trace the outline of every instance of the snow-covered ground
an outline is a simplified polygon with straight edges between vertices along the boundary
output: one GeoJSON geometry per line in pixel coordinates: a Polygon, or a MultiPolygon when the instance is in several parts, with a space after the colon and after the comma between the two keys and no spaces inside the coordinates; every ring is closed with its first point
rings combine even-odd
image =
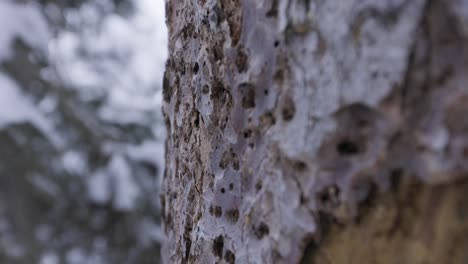
{"type": "MultiPolygon", "coordinates": [[[[158,217],[159,201],[158,189],[163,167],[164,135],[165,131],[161,114],[161,84],[167,52],[167,34],[164,15],[164,0],[115,0],[85,1],[77,6],[65,6],[63,1],[50,1],[46,4],[40,4],[36,1],[18,1],[2,0],[0,4],[0,137],[0,155],[7,155],[9,147],[18,153],[16,161],[24,156],[29,160],[20,161],[25,167],[12,167],[6,158],[0,157],[0,179],[10,177],[22,180],[10,184],[12,188],[22,189],[21,184],[32,185],[27,194],[15,193],[28,206],[34,207],[44,200],[46,210],[41,210],[38,219],[24,219],[32,230],[17,232],[12,228],[0,228],[0,263],[4,254],[7,260],[25,258],[41,264],[70,263],[141,263],[142,256],[152,264],[157,256],[146,253],[162,239],[158,217]],[[115,239],[115,230],[102,231],[117,223],[125,232],[127,237],[115,239]],[[77,218],[86,224],[75,225],[71,212],[87,211],[77,218]],[[82,237],[89,236],[88,241],[71,241],[63,236],[82,237]],[[27,241],[28,235],[37,238],[39,246],[27,241]],[[38,201],[32,198],[31,190],[39,196],[38,201]],[[43,244],[39,242],[53,239],[54,243],[43,244]],[[119,243],[129,244],[123,248],[119,243]],[[67,226],[67,220],[74,223],[67,226]]],[[[26,208],[6,206],[11,196],[0,196],[0,223],[5,222],[5,226],[14,225],[26,208]]]]}

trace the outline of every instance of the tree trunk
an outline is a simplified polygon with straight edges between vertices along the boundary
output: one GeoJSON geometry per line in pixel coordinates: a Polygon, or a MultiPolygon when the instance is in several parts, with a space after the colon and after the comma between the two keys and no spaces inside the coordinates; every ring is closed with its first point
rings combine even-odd
{"type": "Polygon", "coordinates": [[[175,1],[166,2],[170,55],[164,80],[164,110],[168,132],[166,147],[166,169],[164,177],[163,220],[168,241],[163,252],[168,263],[390,263],[460,263],[468,258],[466,199],[468,162],[468,100],[467,73],[468,1],[419,0],[315,1],[293,0],[231,0],[175,1]]]}

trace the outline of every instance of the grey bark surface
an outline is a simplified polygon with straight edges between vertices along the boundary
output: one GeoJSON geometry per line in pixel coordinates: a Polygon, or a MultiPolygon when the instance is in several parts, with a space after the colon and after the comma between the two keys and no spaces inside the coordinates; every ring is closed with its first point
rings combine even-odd
{"type": "Polygon", "coordinates": [[[447,183],[463,177],[466,173],[468,120],[466,73],[467,1],[375,0],[362,1],[240,0],[206,1],[168,1],[166,9],[170,36],[170,55],[164,80],[164,110],[168,131],[163,202],[163,223],[168,240],[162,252],[167,263],[299,263],[309,240],[321,235],[320,216],[323,212],[340,222],[350,221],[359,215],[358,206],[375,191],[381,193],[389,190],[397,174],[431,185],[447,183]]]}

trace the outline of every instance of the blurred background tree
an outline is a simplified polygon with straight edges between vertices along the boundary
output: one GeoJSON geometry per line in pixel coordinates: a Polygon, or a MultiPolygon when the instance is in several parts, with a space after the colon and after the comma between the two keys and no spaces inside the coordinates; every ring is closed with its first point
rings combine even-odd
{"type": "Polygon", "coordinates": [[[164,128],[160,111],[160,86],[165,58],[167,56],[163,1],[145,0],[68,1],[58,0],[26,0],[6,1],[0,3],[1,28],[0,35],[0,263],[158,263],[161,234],[159,223],[159,178],[162,169],[164,128]]]}

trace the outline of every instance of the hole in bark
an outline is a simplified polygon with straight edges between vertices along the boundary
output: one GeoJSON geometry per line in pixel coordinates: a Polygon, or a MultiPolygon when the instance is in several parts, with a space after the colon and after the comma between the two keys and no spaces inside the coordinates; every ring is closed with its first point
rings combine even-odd
{"type": "Polygon", "coordinates": [[[224,238],[220,235],[214,240],[213,245],[213,254],[218,257],[221,258],[222,256],[224,245],[224,238]]]}
{"type": "Polygon", "coordinates": [[[221,190],[221,194],[222,192],[224,195],[225,191],[225,188],[221,188],[220,192],[221,190]]]}
{"type": "Polygon", "coordinates": [[[202,93],[204,94],[208,94],[209,92],[209,86],[208,85],[204,85],[202,88],[202,93]]]}
{"type": "Polygon", "coordinates": [[[236,154],[234,153],[232,153],[232,166],[234,170],[238,171],[240,168],[239,160],[236,154]]]}
{"type": "Polygon", "coordinates": [[[190,255],[190,253],[191,245],[192,243],[190,239],[186,239],[185,242],[186,249],[185,250],[185,259],[187,262],[190,255]]]}
{"type": "Polygon", "coordinates": [[[357,154],[361,152],[361,150],[358,144],[357,143],[350,140],[345,139],[338,143],[337,147],[337,151],[342,155],[353,155],[357,154]]]}
{"type": "Polygon", "coordinates": [[[294,103],[291,97],[287,96],[285,98],[282,110],[282,116],[284,121],[290,121],[293,119],[296,112],[296,108],[294,103]]]}
{"type": "Polygon", "coordinates": [[[293,163],[293,169],[299,172],[303,172],[307,170],[308,167],[306,163],[302,161],[298,160],[293,163]]]}
{"type": "Polygon", "coordinates": [[[264,222],[260,222],[260,224],[255,228],[254,229],[254,233],[257,238],[260,239],[264,238],[265,236],[269,234],[269,227],[264,222]]]}
{"type": "MultiPolygon", "coordinates": [[[[316,240],[312,238],[308,238],[304,241],[306,242],[305,246],[306,244],[301,260],[298,262],[301,264],[307,264],[311,263],[311,260],[315,257],[318,252],[318,246],[316,240]]],[[[312,262],[315,263],[317,262],[312,262]]]]}
{"type": "Polygon", "coordinates": [[[234,187],[234,185],[235,184],[231,183],[229,185],[229,190],[232,191],[234,187]]]}
{"type": "Polygon", "coordinates": [[[267,11],[265,15],[267,16],[265,17],[277,17],[278,15],[278,0],[273,0],[270,10],[267,11]]]}
{"type": "Polygon", "coordinates": [[[250,138],[252,135],[252,130],[250,129],[245,129],[243,134],[244,138],[250,138]]]}
{"type": "Polygon", "coordinates": [[[274,43],[274,47],[278,47],[279,46],[279,42],[277,39],[274,43]]]}
{"type": "Polygon", "coordinates": [[[262,181],[260,180],[256,182],[258,183],[255,184],[255,188],[258,193],[262,188],[262,181]]]}
{"type": "Polygon", "coordinates": [[[223,50],[222,45],[216,45],[216,44],[213,46],[212,53],[214,57],[214,60],[217,62],[223,59],[224,58],[224,54],[223,50]]]}
{"type": "Polygon", "coordinates": [[[318,193],[318,199],[321,203],[327,207],[335,207],[339,205],[339,199],[338,199],[340,191],[338,187],[335,185],[325,188],[322,192],[318,193]]]}
{"type": "Polygon", "coordinates": [[[235,223],[238,221],[239,217],[239,213],[238,209],[230,209],[232,210],[228,210],[225,215],[226,215],[226,217],[230,222],[235,223]]]}
{"type": "Polygon", "coordinates": [[[268,112],[261,116],[260,117],[259,119],[261,126],[268,128],[276,124],[276,120],[272,112],[268,112]]]}
{"type": "Polygon", "coordinates": [[[199,65],[198,62],[196,62],[193,67],[193,70],[194,74],[197,74],[199,69],[199,65]]]}
{"type": "Polygon", "coordinates": [[[185,65],[183,65],[177,68],[181,69],[179,70],[181,71],[181,75],[184,76],[185,75],[187,66],[185,65]]]}
{"type": "Polygon", "coordinates": [[[169,102],[172,96],[172,87],[170,84],[169,78],[169,74],[168,71],[164,73],[163,80],[163,97],[165,102],[169,102]]]}
{"type": "Polygon", "coordinates": [[[170,130],[171,129],[171,125],[169,117],[165,116],[164,119],[164,121],[166,128],[170,130]]]}
{"type": "Polygon", "coordinates": [[[222,210],[221,206],[216,206],[213,208],[213,212],[214,216],[218,218],[222,216],[222,210]]]}
{"type": "Polygon", "coordinates": [[[247,109],[256,107],[255,106],[255,92],[253,84],[243,83],[240,86],[240,90],[241,90],[243,94],[242,101],[242,107],[247,109]]]}
{"type": "Polygon", "coordinates": [[[284,78],[284,74],[282,70],[278,70],[275,74],[274,76],[274,80],[277,82],[283,82],[284,78]]]}
{"type": "Polygon", "coordinates": [[[299,199],[300,197],[299,201],[300,199],[300,204],[302,205],[306,203],[307,201],[306,197],[302,194],[304,193],[301,193],[299,199]]]}
{"type": "Polygon", "coordinates": [[[160,211],[165,212],[165,202],[166,200],[164,194],[161,194],[160,197],[160,201],[162,209],[162,210],[160,211]]]}
{"type": "Polygon", "coordinates": [[[219,164],[219,167],[224,170],[225,169],[226,169],[229,163],[230,153],[227,151],[225,151],[222,156],[221,160],[219,164]]]}
{"type": "Polygon", "coordinates": [[[225,90],[223,82],[220,80],[215,80],[212,86],[211,95],[214,98],[221,98],[225,92],[225,90]]]}
{"type": "Polygon", "coordinates": [[[197,128],[199,128],[199,114],[196,114],[194,121],[194,126],[197,128]]]}
{"type": "Polygon", "coordinates": [[[228,250],[225,252],[224,259],[228,264],[235,264],[235,256],[233,252],[229,250],[228,250]]]}
{"type": "Polygon", "coordinates": [[[185,242],[185,247],[186,245],[185,252],[185,260],[188,260],[190,253],[192,243],[190,233],[193,231],[192,222],[187,219],[186,222],[184,230],[184,235],[183,235],[185,242]]]}
{"type": "Polygon", "coordinates": [[[237,67],[239,73],[245,72],[248,68],[248,57],[244,49],[245,48],[240,47],[238,50],[238,52],[237,56],[235,60],[235,63],[237,67]]]}
{"type": "Polygon", "coordinates": [[[265,95],[268,95],[269,94],[269,90],[267,89],[265,89],[264,92],[265,95]]]}

